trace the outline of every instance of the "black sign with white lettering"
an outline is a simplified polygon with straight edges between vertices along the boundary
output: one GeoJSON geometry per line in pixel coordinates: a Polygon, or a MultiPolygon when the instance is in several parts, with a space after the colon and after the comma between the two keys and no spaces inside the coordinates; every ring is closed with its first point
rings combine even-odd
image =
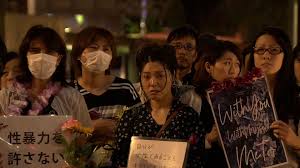
{"type": "Polygon", "coordinates": [[[287,160],[286,153],[282,141],[279,140],[274,136],[270,126],[276,119],[276,113],[270,96],[265,78],[263,77],[251,79],[251,82],[247,83],[243,82],[227,85],[228,87],[220,87],[221,85],[215,89],[211,89],[208,93],[209,100],[211,105],[215,121],[217,126],[228,165],[232,168],[259,167],[272,167],[276,165],[286,164],[287,160]]]}

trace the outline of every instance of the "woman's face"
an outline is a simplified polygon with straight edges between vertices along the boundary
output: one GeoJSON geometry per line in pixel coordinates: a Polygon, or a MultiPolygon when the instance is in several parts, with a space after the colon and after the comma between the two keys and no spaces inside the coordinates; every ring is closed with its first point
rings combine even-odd
{"type": "Polygon", "coordinates": [[[4,68],[3,73],[1,77],[1,89],[6,88],[8,88],[12,83],[15,78],[20,74],[21,74],[20,65],[20,60],[17,58],[11,60],[6,63],[4,68]]]}
{"type": "Polygon", "coordinates": [[[297,82],[297,83],[300,87],[300,55],[299,55],[295,58],[294,63],[294,71],[297,82]]]}
{"type": "Polygon", "coordinates": [[[240,72],[240,63],[236,55],[230,51],[226,51],[221,58],[218,59],[214,65],[210,65],[208,62],[205,64],[207,72],[210,74],[213,79],[220,82],[225,80],[232,79],[238,77],[238,76],[240,72]]]}
{"type": "Polygon", "coordinates": [[[167,95],[172,95],[171,89],[172,83],[172,79],[173,79],[171,74],[170,71],[164,68],[163,65],[158,62],[148,62],[144,67],[141,74],[141,82],[143,90],[148,98],[151,100],[160,100],[164,99],[167,95]]]}
{"type": "Polygon", "coordinates": [[[112,55],[112,50],[108,42],[105,38],[98,38],[98,40],[97,40],[84,49],[83,54],[81,54],[80,58],[82,62],[86,62],[87,58],[86,58],[84,53],[87,53],[95,51],[100,50],[110,55],[112,55]]]}
{"type": "Polygon", "coordinates": [[[265,73],[269,75],[273,75],[277,73],[280,69],[282,65],[284,57],[284,53],[281,47],[276,41],[273,36],[266,34],[264,34],[257,39],[254,49],[254,61],[255,67],[259,68],[265,73]]]}
{"type": "Polygon", "coordinates": [[[46,80],[50,79],[53,74],[56,70],[56,68],[59,64],[61,60],[62,56],[60,56],[58,52],[49,50],[48,49],[43,41],[39,39],[35,39],[31,41],[27,55],[28,67],[30,71],[34,78],[39,79],[46,80]]]}

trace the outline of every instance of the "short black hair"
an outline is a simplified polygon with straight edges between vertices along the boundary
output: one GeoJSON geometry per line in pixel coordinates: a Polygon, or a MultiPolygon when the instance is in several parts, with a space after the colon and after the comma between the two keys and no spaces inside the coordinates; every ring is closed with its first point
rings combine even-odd
{"type": "Polygon", "coordinates": [[[191,37],[195,39],[196,45],[197,47],[198,43],[198,33],[196,29],[189,25],[184,25],[186,26],[179,27],[170,32],[170,34],[169,34],[167,39],[167,43],[171,43],[173,40],[182,38],[187,37],[191,37]]]}
{"type": "Polygon", "coordinates": [[[72,50],[70,54],[71,55],[72,67],[72,78],[76,80],[78,78],[82,76],[82,66],[80,61],[79,60],[80,57],[85,48],[87,48],[92,43],[96,41],[100,38],[104,38],[107,42],[112,52],[112,59],[109,67],[110,68],[105,71],[106,74],[110,74],[110,70],[112,65],[115,61],[117,54],[116,49],[116,45],[114,37],[112,33],[108,30],[100,27],[91,26],[85,28],[78,33],[73,41],[72,50]]]}
{"type": "Polygon", "coordinates": [[[3,64],[4,66],[10,61],[14,59],[20,58],[19,57],[19,55],[15,52],[11,51],[10,53],[9,51],[3,59],[3,64]]]}
{"type": "Polygon", "coordinates": [[[176,54],[176,52],[173,46],[168,45],[164,45],[152,44],[144,47],[139,51],[138,50],[136,58],[136,62],[138,69],[139,73],[141,73],[145,65],[150,62],[158,62],[161,64],[174,75],[177,67],[176,54]]]}
{"type": "Polygon", "coordinates": [[[198,42],[197,47],[198,57],[201,57],[205,52],[210,50],[216,42],[217,40],[216,36],[210,33],[203,33],[198,36],[198,42]]]}

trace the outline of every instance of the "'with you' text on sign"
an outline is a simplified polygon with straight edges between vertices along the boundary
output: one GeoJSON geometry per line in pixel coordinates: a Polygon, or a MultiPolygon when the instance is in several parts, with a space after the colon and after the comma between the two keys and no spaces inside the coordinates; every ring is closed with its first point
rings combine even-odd
{"type": "Polygon", "coordinates": [[[2,165],[5,168],[30,168],[45,167],[50,168],[63,167],[67,166],[64,160],[63,152],[64,148],[63,147],[61,138],[62,134],[60,130],[61,125],[71,117],[65,116],[4,116],[0,118],[0,124],[4,127],[0,131],[0,150],[2,165]]]}
{"type": "Polygon", "coordinates": [[[214,84],[208,92],[208,96],[212,109],[214,117],[219,133],[221,137],[221,141],[228,165],[232,168],[257,167],[274,167],[288,163],[285,149],[281,140],[277,139],[274,135],[270,125],[277,119],[275,110],[269,91],[266,80],[262,73],[257,69],[251,72],[250,72],[243,78],[238,78],[234,80],[214,84]]]}

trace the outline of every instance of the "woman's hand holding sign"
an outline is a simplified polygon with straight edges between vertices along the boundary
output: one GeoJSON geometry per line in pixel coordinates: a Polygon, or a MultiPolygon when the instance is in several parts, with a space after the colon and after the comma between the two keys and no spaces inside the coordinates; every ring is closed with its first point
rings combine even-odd
{"type": "Polygon", "coordinates": [[[206,139],[211,145],[212,143],[217,141],[219,137],[218,132],[216,125],[213,125],[212,129],[210,133],[206,134],[206,139]]]}
{"type": "Polygon", "coordinates": [[[295,133],[289,125],[282,121],[276,121],[272,123],[271,127],[273,130],[274,136],[283,140],[286,144],[295,149],[300,150],[300,137],[295,134],[295,133]]]}

